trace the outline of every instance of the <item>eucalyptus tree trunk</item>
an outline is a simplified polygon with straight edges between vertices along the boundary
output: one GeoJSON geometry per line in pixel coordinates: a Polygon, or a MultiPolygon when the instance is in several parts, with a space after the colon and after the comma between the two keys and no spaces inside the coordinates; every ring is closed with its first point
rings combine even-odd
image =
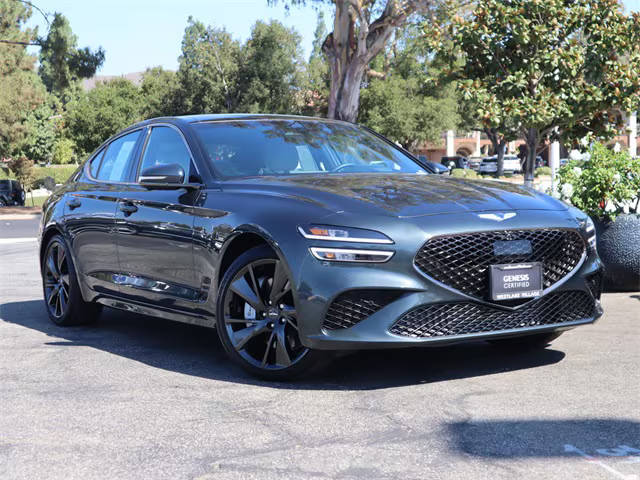
{"type": "Polygon", "coordinates": [[[324,41],[322,48],[329,62],[331,76],[330,91],[328,102],[328,117],[353,122],[357,121],[361,82],[370,62],[383,50],[396,28],[402,25],[410,15],[419,11],[425,11],[436,0],[387,0],[384,8],[376,20],[371,21],[374,3],[361,0],[334,0],[335,10],[333,30],[324,41]]]}
{"type": "Polygon", "coordinates": [[[537,129],[530,128],[527,132],[526,138],[527,154],[524,169],[524,185],[529,188],[533,188],[534,180],[535,161],[539,144],[539,135],[537,129]]]}

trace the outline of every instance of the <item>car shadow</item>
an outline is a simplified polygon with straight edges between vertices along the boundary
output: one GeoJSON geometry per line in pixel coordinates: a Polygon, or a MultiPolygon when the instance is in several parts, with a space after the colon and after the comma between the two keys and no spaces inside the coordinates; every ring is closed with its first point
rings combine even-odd
{"type": "Polygon", "coordinates": [[[615,418],[588,418],[584,419],[565,419],[543,420],[537,419],[452,422],[446,425],[451,441],[451,448],[459,454],[485,458],[506,459],[515,459],[536,457],[549,458],[565,456],[618,457],[630,456],[635,457],[640,454],[640,423],[634,420],[615,418]]]}
{"type": "Polygon", "coordinates": [[[5,321],[44,333],[53,338],[45,344],[67,347],[88,346],[159,368],[184,374],[225,381],[289,389],[309,389],[370,390],[480,376],[543,366],[559,362],[566,356],[563,352],[552,349],[524,352],[507,351],[493,347],[484,341],[447,347],[360,351],[338,356],[324,369],[296,382],[264,382],[251,377],[227,359],[215,330],[105,308],[100,320],[95,325],[75,327],[60,327],[50,323],[41,299],[0,304],[0,318],[5,321]]]}

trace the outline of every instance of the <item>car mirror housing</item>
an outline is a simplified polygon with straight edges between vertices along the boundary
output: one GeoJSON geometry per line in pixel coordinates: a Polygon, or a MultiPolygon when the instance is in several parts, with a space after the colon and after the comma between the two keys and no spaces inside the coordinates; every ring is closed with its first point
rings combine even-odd
{"type": "Polygon", "coordinates": [[[169,185],[183,184],[185,176],[184,169],[179,164],[174,163],[170,164],[157,165],[144,169],[141,173],[139,179],[139,183],[145,185],[156,185],[160,184],[169,185]]]}

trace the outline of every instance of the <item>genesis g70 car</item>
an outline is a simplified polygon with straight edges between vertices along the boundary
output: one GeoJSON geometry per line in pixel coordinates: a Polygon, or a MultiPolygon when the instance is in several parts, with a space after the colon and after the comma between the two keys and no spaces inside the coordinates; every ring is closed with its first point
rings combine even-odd
{"type": "Polygon", "coordinates": [[[215,328],[229,357],[253,374],[272,379],[292,378],[319,364],[331,351],[443,345],[474,340],[542,348],[567,329],[594,322],[602,313],[600,304],[601,264],[596,253],[594,225],[585,214],[549,196],[512,184],[433,175],[428,166],[376,133],[346,122],[291,116],[261,115],[205,115],[151,119],[131,126],[108,139],[44,204],[40,235],[40,263],[48,317],[59,326],[94,322],[103,306],[215,328]]]}

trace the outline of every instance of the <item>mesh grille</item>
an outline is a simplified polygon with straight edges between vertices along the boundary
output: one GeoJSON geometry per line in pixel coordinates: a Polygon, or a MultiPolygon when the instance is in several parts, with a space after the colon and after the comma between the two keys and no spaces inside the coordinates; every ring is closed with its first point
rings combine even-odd
{"type": "Polygon", "coordinates": [[[426,242],[415,257],[415,264],[424,273],[444,284],[474,297],[489,300],[489,267],[493,264],[499,264],[529,262],[543,262],[543,284],[546,289],[566,276],[577,266],[585,250],[585,244],[579,233],[574,230],[552,229],[540,229],[538,230],[513,230],[482,232],[434,237],[426,242]],[[496,241],[508,241],[523,240],[530,242],[531,253],[519,253],[505,249],[498,254],[493,250],[496,241]]]}
{"type": "Polygon", "coordinates": [[[563,323],[594,317],[594,301],[589,294],[583,291],[567,291],[546,295],[515,311],[507,311],[469,302],[425,305],[408,312],[399,319],[390,329],[391,333],[412,337],[438,337],[497,331],[563,323]]]}
{"type": "Polygon", "coordinates": [[[323,323],[324,328],[330,330],[345,329],[351,327],[376,312],[402,295],[401,292],[390,290],[351,290],[340,295],[333,301],[328,310],[323,323]]]}

